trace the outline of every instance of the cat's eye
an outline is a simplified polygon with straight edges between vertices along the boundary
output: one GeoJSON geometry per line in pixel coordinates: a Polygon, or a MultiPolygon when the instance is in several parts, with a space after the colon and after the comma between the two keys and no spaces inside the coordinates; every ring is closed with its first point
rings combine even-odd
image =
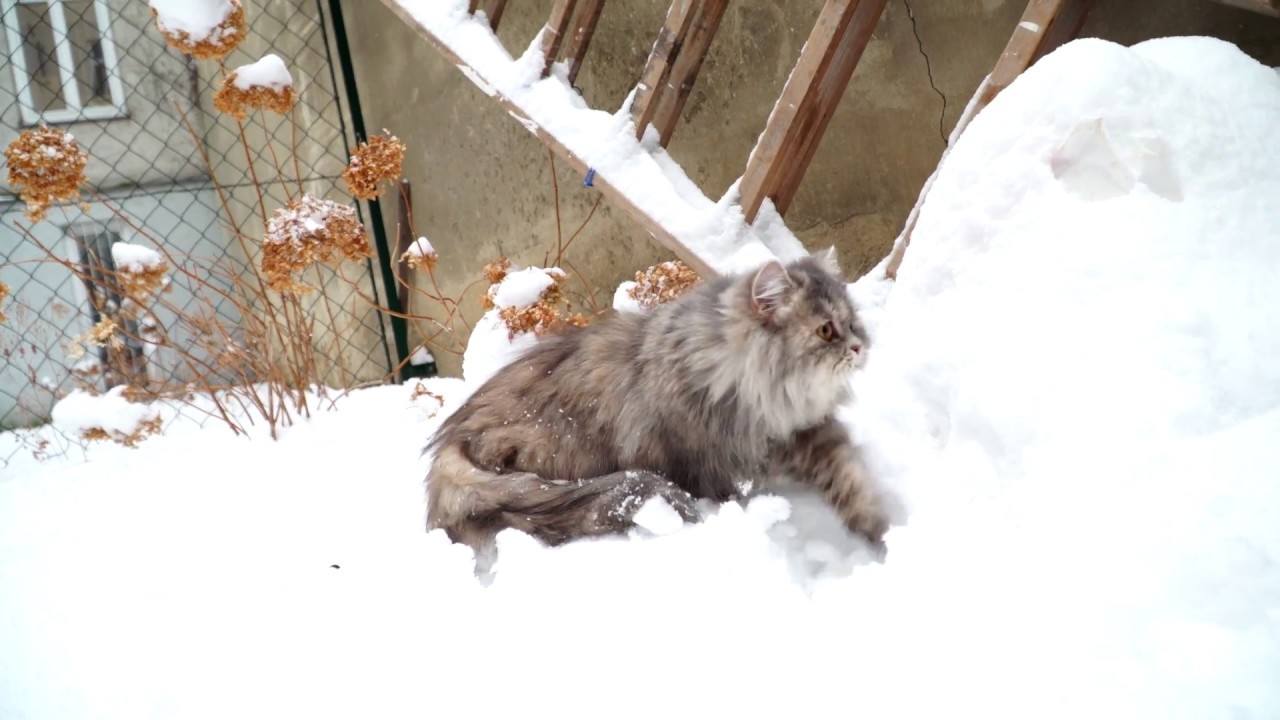
{"type": "Polygon", "coordinates": [[[828,321],[816,329],[818,336],[824,341],[829,342],[835,339],[836,335],[836,330],[834,324],[830,321],[828,321]]]}

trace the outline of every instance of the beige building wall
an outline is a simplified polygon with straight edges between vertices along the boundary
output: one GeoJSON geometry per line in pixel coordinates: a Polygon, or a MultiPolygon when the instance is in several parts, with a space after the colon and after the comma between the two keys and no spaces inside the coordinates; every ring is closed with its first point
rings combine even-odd
{"type": "MultiPolygon", "coordinates": [[[[981,79],[992,67],[1026,5],[1019,0],[890,0],[788,215],[787,224],[810,249],[835,244],[847,274],[855,277],[884,256],[943,151],[946,137],[981,79]]],[[[480,268],[502,254],[524,264],[540,263],[557,240],[551,165],[545,148],[379,2],[365,0],[348,6],[347,20],[366,122],[371,131],[386,127],[410,146],[404,174],[413,184],[414,224],[439,250],[441,290],[455,297],[470,285],[462,308],[469,319],[479,315],[480,268]]],[[[707,196],[717,198],[737,179],[823,3],[819,0],[736,0],[731,3],[669,149],[707,196]]],[[[1100,0],[1083,33],[1128,44],[1168,34],[1199,34],[1223,37],[1269,65],[1280,65],[1280,21],[1204,0],[1100,0]]],[[[612,0],[605,8],[578,82],[591,107],[616,111],[637,79],[668,7],[666,0],[612,0]]],[[[606,307],[616,284],[652,263],[673,257],[624,214],[604,202],[570,252],[570,259],[598,291],[598,301],[606,307]]],[[[523,51],[549,15],[550,0],[509,0],[499,35],[512,54],[523,51]]],[[[581,224],[598,196],[561,163],[557,165],[563,229],[567,235],[581,224]]],[[[458,357],[437,351],[442,374],[458,373],[458,357]]],[[[389,229],[395,227],[394,204],[383,203],[389,229]]],[[[439,311],[422,302],[417,311],[439,311]]]]}

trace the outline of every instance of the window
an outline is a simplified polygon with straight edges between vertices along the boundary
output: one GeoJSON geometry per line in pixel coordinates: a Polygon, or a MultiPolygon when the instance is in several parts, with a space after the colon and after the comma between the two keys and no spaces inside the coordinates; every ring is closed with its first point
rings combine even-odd
{"type": "Polygon", "coordinates": [[[0,4],[23,124],[33,125],[41,121],[52,123],[113,118],[125,115],[124,92],[118,69],[118,55],[111,39],[107,0],[0,0],[0,4]]]}

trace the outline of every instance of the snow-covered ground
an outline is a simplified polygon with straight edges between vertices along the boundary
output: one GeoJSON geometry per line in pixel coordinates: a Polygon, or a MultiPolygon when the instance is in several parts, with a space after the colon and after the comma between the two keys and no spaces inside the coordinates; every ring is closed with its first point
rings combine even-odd
{"type": "MultiPolygon", "coordinates": [[[[41,462],[22,454],[0,472],[0,718],[448,717],[1276,718],[1280,710],[1280,314],[1280,76],[1218,40],[1175,37],[1126,48],[1096,40],[1075,41],[1042,60],[977,117],[945,160],[894,286],[869,275],[851,288],[864,305],[874,344],[847,418],[882,480],[903,502],[906,521],[890,533],[885,563],[872,563],[812,496],[793,493],[724,506],[702,524],[546,549],[519,533],[505,534],[491,580],[476,579],[468,551],[423,530],[422,445],[433,426],[467,396],[467,379],[431,380],[432,396],[412,397],[414,383],[355,391],[273,442],[178,418],[135,450],[102,443],[41,462]]],[[[487,355],[511,350],[503,328],[481,322],[497,334],[473,345],[487,355]]]]}

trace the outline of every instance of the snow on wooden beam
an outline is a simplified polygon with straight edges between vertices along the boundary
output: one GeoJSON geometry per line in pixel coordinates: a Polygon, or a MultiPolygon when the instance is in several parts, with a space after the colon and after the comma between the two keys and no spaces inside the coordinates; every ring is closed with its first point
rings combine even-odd
{"type": "MultiPolygon", "coordinates": [[[[461,71],[523,126],[579,172],[592,175],[591,184],[614,205],[627,213],[649,232],[651,236],[705,278],[719,274],[706,258],[690,247],[690,242],[706,242],[697,228],[698,207],[712,204],[705,196],[682,183],[678,188],[671,185],[672,179],[663,178],[668,185],[667,194],[657,196],[653,186],[629,187],[629,192],[616,186],[606,171],[595,168],[566,140],[531,118],[531,111],[502,90],[499,74],[515,65],[508,57],[502,63],[505,67],[499,69],[490,62],[480,67],[463,59],[449,42],[438,36],[406,6],[412,4],[404,0],[382,0],[389,9],[461,71]],[[655,216],[659,209],[654,197],[667,198],[661,210],[670,213],[673,202],[684,207],[678,208],[684,228],[679,235],[655,216]],[[649,201],[649,209],[640,207],[644,200],[649,201]]],[[[783,229],[783,242],[800,247],[797,240],[783,229]]],[[[566,101],[563,113],[586,112],[573,107],[566,101]]],[[[744,224],[737,230],[749,238],[751,234],[744,224]]],[[[496,39],[490,36],[491,43],[500,46],[496,39]]],[[[432,11],[425,11],[428,18],[432,11]]]]}
{"type": "Polygon", "coordinates": [[[747,222],[754,222],[766,197],[773,199],[779,212],[785,212],[837,105],[882,13],[887,0],[827,0],[750,157],[740,185],[742,204],[747,222]]]}

